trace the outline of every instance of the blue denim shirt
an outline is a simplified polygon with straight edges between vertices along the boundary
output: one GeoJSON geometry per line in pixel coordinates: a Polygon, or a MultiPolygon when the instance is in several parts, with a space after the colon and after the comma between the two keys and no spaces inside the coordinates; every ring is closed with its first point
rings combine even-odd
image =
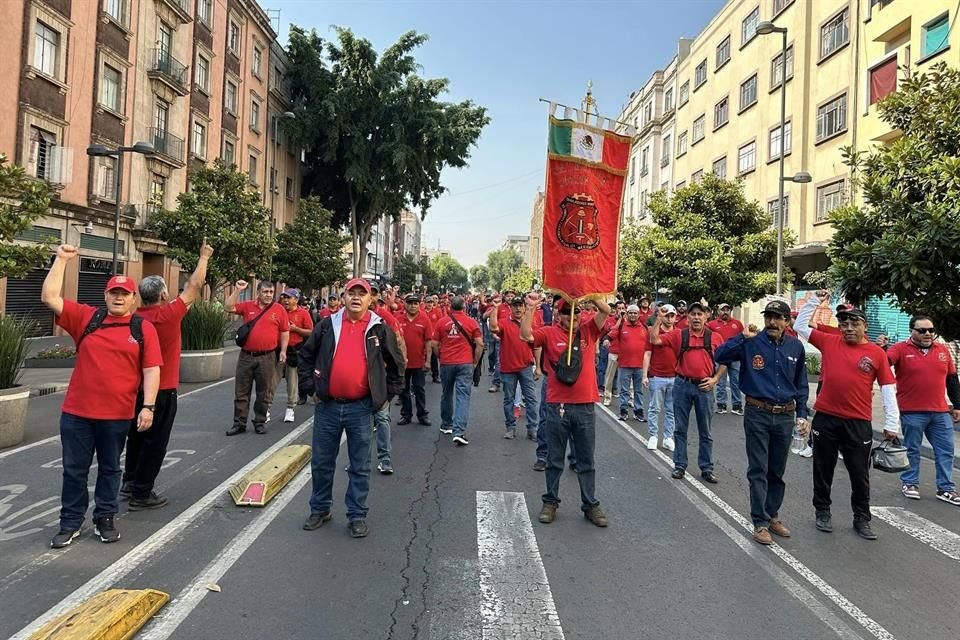
{"type": "Polygon", "coordinates": [[[785,404],[795,399],[798,418],[806,418],[808,414],[807,404],[809,392],[804,347],[798,339],[791,336],[783,336],[779,342],[774,342],[764,329],[755,336],[747,339],[742,333],[722,344],[715,352],[715,359],[718,363],[728,365],[734,362],[740,362],[740,390],[747,395],[774,404],[785,404]]]}

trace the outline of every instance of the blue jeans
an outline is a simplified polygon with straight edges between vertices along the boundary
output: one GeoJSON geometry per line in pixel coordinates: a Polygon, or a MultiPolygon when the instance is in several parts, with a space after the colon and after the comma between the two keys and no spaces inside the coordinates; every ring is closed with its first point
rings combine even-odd
{"type": "Polygon", "coordinates": [[[598,353],[596,363],[596,372],[598,384],[598,388],[601,392],[605,390],[604,383],[607,367],[609,351],[608,347],[601,344],[598,353]]]}
{"type": "Polygon", "coordinates": [[[493,385],[502,385],[502,380],[500,366],[500,346],[501,344],[499,340],[492,340],[491,353],[494,363],[492,382],[493,385]]]}
{"type": "Polygon", "coordinates": [[[620,366],[618,372],[620,391],[620,415],[625,414],[631,406],[630,387],[633,383],[633,400],[632,405],[635,416],[642,417],[644,413],[643,408],[643,396],[642,392],[643,388],[642,382],[643,372],[643,368],[627,367],[620,366]]]}
{"type": "MultiPolygon", "coordinates": [[[[545,372],[540,382],[541,390],[539,409],[539,421],[536,436],[537,445],[536,452],[536,460],[546,462],[548,453],[548,447],[546,425],[546,418],[547,404],[546,400],[547,382],[547,377],[545,372]]],[[[572,438],[569,442],[569,450],[568,461],[571,466],[576,466],[576,452],[572,438]]]]}
{"type": "Polygon", "coordinates": [[[905,485],[919,485],[921,449],[922,440],[925,434],[933,449],[935,461],[936,487],[941,491],[955,491],[955,486],[952,480],[954,445],[953,422],[950,414],[946,412],[910,412],[899,414],[904,435],[904,445],[908,450],[909,469],[901,474],[901,482],[905,485]]]}
{"type": "Polygon", "coordinates": [[[538,428],[540,411],[537,390],[532,368],[529,367],[518,372],[502,374],[504,399],[503,406],[506,430],[514,431],[516,427],[516,419],[514,415],[514,404],[517,386],[519,384],[524,402],[526,406],[526,420],[528,432],[535,433],[538,428]]]}
{"type": "Polygon", "coordinates": [[[675,419],[673,393],[675,377],[650,377],[649,382],[650,400],[648,414],[648,431],[650,436],[656,437],[658,430],[658,420],[662,411],[664,417],[663,438],[672,438],[675,428],[675,419]]]}
{"type": "Polygon", "coordinates": [[[360,400],[344,402],[333,400],[318,402],[316,406],[313,429],[311,469],[312,473],[312,494],[309,502],[311,513],[322,513],[330,510],[332,502],[332,490],[341,436],[345,430],[349,457],[348,484],[345,499],[348,520],[365,519],[368,512],[366,502],[369,489],[370,463],[370,451],[372,436],[372,425],[371,416],[374,411],[369,397],[360,400]]]}
{"type": "Polygon", "coordinates": [[[441,418],[443,426],[452,427],[454,436],[465,434],[469,416],[470,398],[473,385],[473,374],[474,368],[472,364],[442,365],[440,367],[442,385],[441,408],[441,418]]]}
{"type": "Polygon", "coordinates": [[[675,440],[674,463],[676,468],[686,469],[688,465],[687,450],[687,438],[691,409],[695,410],[699,437],[699,449],[698,462],[701,472],[713,471],[711,424],[712,405],[711,392],[700,391],[697,386],[687,380],[676,378],[674,385],[673,395],[676,426],[674,436],[675,440]]]}
{"type": "Polygon", "coordinates": [[[742,408],[742,400],[739,382],[740,362],[734,362],[727,365],[728,369],[721,377],[716,388],[716,401],[719,406],[725,408],[727,405],[727,384],[729,380],[732,403],[732,408],[742,408]]]}
{"type": "Polygon", "coordinates": [[[784,498],[785,488],[783,477],[786,468],[795,421],[795,413],[773,414],[748,405],[745,412],[744,421],[745,442],[748,465],[747,469],[752,521],[755,526],[767,527],[771,519],[777,517],[784,498]]]}
{"type": "Polygon", "coordinates": [[[69,413],[61,413],[60,425],[63,470],[61,497],[60,528],[67,530],[80,530],[89,504],[88,476],[95,451],[97,456],[98,468],[94,496],[95,504],[93,520],[117,514],[119,510],[119,494],[123,470],[120,460],[131,420],[99,420],[83,418],[69,413]]]}
{"type": "Polygon", "coordinates": [[[373,417],[377,436],[377,456],[379,462],[389,464],[391,460],[391,428],[390,405],[388,402],[381,410],[375,412],[373,417]]]}
{"type": "Polygon", "coordinates": [[[581,510],[586,511],[600,503],[595,496],[596,482],[594,464],[595,436],[595,404],[566,404],[548,403],[546,413],[547,417],[546,426],[548,445],[546,475],[546,492],[542,498],[544,503],[560,504],[559,491],[561,478],[564,468],[564,456],[569,439],[575,443],[577,454],[577,474],[581,496],[581,510]],[[561,407],[564,413],[561,418],[561,407]]]}

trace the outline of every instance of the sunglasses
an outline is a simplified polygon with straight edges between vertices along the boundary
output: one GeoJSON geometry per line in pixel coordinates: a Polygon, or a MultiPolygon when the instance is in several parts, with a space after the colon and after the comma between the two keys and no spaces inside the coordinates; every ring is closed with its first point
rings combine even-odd
{"type": "Polygon", "coordinates": [[[935,334],[936,332],[935,328],[931,327],[932,328],[928,328],[924,327],[925,328],[915,328],[912,330],[920,334],[935,334]]]}

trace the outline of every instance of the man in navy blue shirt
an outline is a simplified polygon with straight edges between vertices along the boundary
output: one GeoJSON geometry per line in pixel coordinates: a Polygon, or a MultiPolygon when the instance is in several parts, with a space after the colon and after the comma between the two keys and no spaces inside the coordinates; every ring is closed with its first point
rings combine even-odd
{"type": "Polygon", "coordinates": [[[771,532],[783,538],[790,537],[790,531],[780,519],[778,513],[784,499],[785,485],[783,479],[794,427],[805,437],[809,429],[807,418],[808,383],[805,365],[805,352],[800,340],[785,333],[791,312],[789,305],[778,299],[767,304],[764,310],[765,329],[759,333],[751,326],[719,347],[714,356],[719,364],[740,363],[740,388],[745,396],[744,428],[748,466],[747,476],[750,488],[751,516],[754,526],[753,539],[766,546],[772,544],[771,532]]]}

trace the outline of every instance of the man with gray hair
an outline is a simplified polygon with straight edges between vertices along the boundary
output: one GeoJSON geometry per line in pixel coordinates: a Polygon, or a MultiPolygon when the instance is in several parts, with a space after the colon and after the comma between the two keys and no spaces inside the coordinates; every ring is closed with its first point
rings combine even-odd
{"type": "MultiPolygon", "coordinates": [[[[174,420],[176,416],[181,347],[181,322],[191,304],[200,297],[205,281],[209,259],[213,256],[214,249],[204,241],[200,249],[196,268],[190,277],[183,292],[172,302],[168,302],[169,294],[166,283],[161,276],[153,275],[143,278],[138,286],[142,305],[136,314],[150,321],[156,327],[163,359],[160,369],[159,391],[155,403],[153,428],[140,432],[136,419],[131,421],[126,442],[126,455],[121,494],[130,497],[129,507],[131,511],[160,508],[168,504],[168,499],[154,492],[154,485],[165,456],[174,420]]],[[[142,391],[137,396],[137,415],[144,403],[142,391]]]]}

